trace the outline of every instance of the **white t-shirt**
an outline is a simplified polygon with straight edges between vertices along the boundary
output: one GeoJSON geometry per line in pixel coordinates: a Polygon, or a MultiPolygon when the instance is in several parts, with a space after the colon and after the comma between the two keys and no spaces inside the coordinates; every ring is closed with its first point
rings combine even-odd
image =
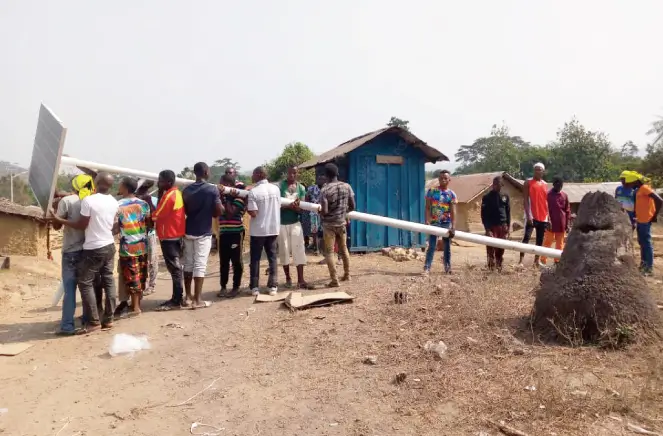
{"type": "Polygon", "coordinates": [[[281,197],[281,193],[279,188],[266,180],[262,180],[255,185],[249,192],[247,206],[247,211],[257,211],[257,215],[251,220],[250,227],[250,236],[262,237],[267,236],[275,236],[279,234],[280,225],[281,197]]]}
{"type": "Polygon", "coordinates": [[[113,226],[116,220],[119,208],[117,200],[111,195],[97,193],[82,199],[80,215],[91,218],[85,232],[85,241],[83,245],[83,250],[92,250],[104,247],[114,243],[114,238],[112,232],[113,226]]]}

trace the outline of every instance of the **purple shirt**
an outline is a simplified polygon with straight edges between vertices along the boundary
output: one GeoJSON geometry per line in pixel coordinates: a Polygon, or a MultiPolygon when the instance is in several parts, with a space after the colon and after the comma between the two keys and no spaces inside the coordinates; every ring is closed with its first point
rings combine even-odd
{"type": "Polygon", "coordinates": [[[566,232],[571,213],[567,194],[562,191],[556,193],[552,188],[547,195],[547,199],[552,232],[557,233],[566,232]]]}

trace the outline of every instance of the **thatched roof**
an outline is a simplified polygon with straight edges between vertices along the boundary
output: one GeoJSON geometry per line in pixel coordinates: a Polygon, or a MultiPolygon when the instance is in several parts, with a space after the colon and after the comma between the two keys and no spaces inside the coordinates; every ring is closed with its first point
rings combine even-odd
{"type": "MultiPolygon", "coordinates": [[[[516,179],[506,172],[492,172],[488,173],[480,173],[464,175],[452,175],[449,187],[456,194],[458,203],[467,203],[473,200],[481,194],[492,185],[493,179],[497,176],[502,176],[504,180],[519,188],[523,187],[523,181],[516,179]]],[[[425,187],[426,190],[439,186],[439,180],[436,178],[426,182],[425,187]]]]}

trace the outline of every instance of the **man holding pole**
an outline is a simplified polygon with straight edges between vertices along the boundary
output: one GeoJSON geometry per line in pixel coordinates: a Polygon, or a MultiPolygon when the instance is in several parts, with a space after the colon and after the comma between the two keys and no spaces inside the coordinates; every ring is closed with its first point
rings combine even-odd
{"type": "Polygon", "coordinates": [[[158,307],[156,311],[166,311],[180,308],[183,303],[183,276],[180,256],[182,245],[182,239],[185,233],[185,216],[183,200],[181,193],[175,185],[176,176],[172,170],[164,170],[158,174],[158,205],[152,217],[166,266],[171,276],[172,282],[172,297],[158,307]]]}
{"type": "MultiPolygon", "coordinates": [[[[486,236],[502,239],[507,239],[509,234],[511,222],[510,205],[510,198],[508,194],[501,192],[503,184],[501,175],[493,178],[492,188],[488,193],[483,196],[481,207],[481,218],[486,232],[486,236]]],[[[502,271],[504,249],[488,246],[486,246],[488,267],[492,272],[496,267],[498,271],[502,271]]]]}
{"type": "Polygon", "coordinates": [[[309,289],[304,277],[304,268],[307,262],[304,240],[304,234],[300,220],[301,210],[298,203],[306,198],[306,191],[303,185],[298,182],[298,166],[290,166],[287,171],[287,177],[280,185],[281,196],[294,201],[290,205],[281,207],[280,218],[281,224],[279,233],[278,244],[279,259],[284,271],[286,282],[286,287],[292,287],[292,279],[290,273],[290,259],[291,255],[297,271],[297,287],[300,289],[309,289]]]}
{"type": "MultiPolygon", "coordinates": [[[[456,209],[457,199],[456,195],[448,186],[451,179],[449,170],[441,170],[438,177],[439,186],[430,188],[426,193],[425,202],[425,215],[426,223],[430,225],[448,229],[449,232],[448,237],[443,238],[444,245],[443,260],[445,273],[449,274],[451,271],[451,239],[455,234],[456,209]]],[[[430,234],[429,239],[424,268],[424,276],[430,272],[437,244],[438,236],[430,234]]]]}

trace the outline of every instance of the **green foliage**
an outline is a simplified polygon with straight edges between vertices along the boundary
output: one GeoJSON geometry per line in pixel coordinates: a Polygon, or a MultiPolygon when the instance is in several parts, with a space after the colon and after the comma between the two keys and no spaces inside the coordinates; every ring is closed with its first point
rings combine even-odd
{"type": "MultiPolygon", "coordinates": [[[[210,165],[210,182],[217,183],[225,173],[225,169],[233,167],[239,173],[241,167],[238,162],[226,157],[216,160],[210,165]]],[[[177,175],[177,177],[193,180],[195,180],[195,175],[192,167],[186,166],[177,175]]],[[[242,178],[238,174],[238,178],[242,178]]]]}
{"type": "Polygon", "coordinates": [[[642,166],[642,160],[638,155],[638,147],[630,140],[619,149],[613,148],[606,134],[602,132],[595,132],[587,129],[574,118],[560,129],[555,140],[544,147],[533,145],[518,136],[513,136],[505,125],[492,127],[490,136],[479,138],[470,145],[461,146],[455,156],[461,164],[455,174],[468,174],[472,173],[506,171],[518,178],[524,179],[532,176],[534,163],[541,162],[546,165],[546,171],[550,176],[559,175],[569,182],[616,181],[623,170],[628,169],[637,170],[642,166]]]}
{"type": "MultiPolygon", "coordinates": [[[[22,177],[14,177],[13,182],[14,203],[26,206],[36,205],[37,204],[36,200],[28,183],[22,177]]],[[[11,184],[10,175],[0,177],[0,198],[3,197],[9,199],[11,198],[11,184]]]]}
{"type": "Polygon", "coordinates": [[[409,131],[409,121],[400,119],[401,118],[394,117],[392,116],[389,121],[386,125],[389,127],[399,127],[407,131],[409,131]]]}
{"type": "MultiPolygon", "coordinates": [[[[315,157],[314,153],[311,150],[306,144],[299,142],[295,142],[286,145],[280,155],[271,161],[267,162],[264,166],[268,176],[268,180],[273,181],[278,181],[284,179],[286,175],[288,167],[295,165],[299,165],[315,157]]],[[[299,181],[304,185],[309,186],[315,183],[315,172],[313,168],[308,170],[300,170],[299,175],[299,181]]]]}
{"type": "Polygon", "coordinates": [[[490,136],[478,138],[470,145],[462,145],[454,157],[461,162],[461,166],[456,170],[456,174],[464,174],[502,171],[506,171],[517,177],[522,176],[521,163],[527,157],[531,145],[518,136],[512,136],[507,126],[503,124],[502,126],[492,125],[490,136]]]}

